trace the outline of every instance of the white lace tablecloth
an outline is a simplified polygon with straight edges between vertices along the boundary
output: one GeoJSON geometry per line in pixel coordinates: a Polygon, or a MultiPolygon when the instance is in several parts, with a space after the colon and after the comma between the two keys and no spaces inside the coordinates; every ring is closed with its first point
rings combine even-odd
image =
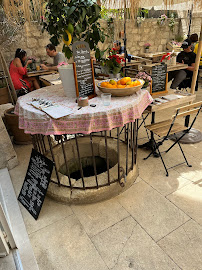
{"type": "Polygon", "coordinates": [[[142,89],[132,96],[122,97],[112,97],[111,104],[108,106],[104,106],[99,95],[93,99],[89,100],[89,104],[96,104],[96,107],[83,107],[78,111],[78,106],[74,99],[68,99],[64,94],[62,85],[55,85],[36,90],[18,99],[15,109],[15,113],[19,116],[19,128],[24,129],[25,133],[34,134],[54,135],[71,134],[81,133],[86,134],[93,132],[97,132],[106,130],[110,130],[117,127],[122,127],[125,123],[133,122],[137,119],[140,118],[142,113],[148,105],[152,102],[152,98],[147,90],[142,89]],[[50,117],[45,113],[28,104],[35,97],[45,99],[63,106],[69,107],[73,110],[72,114],[56,120],[50,117]]]}

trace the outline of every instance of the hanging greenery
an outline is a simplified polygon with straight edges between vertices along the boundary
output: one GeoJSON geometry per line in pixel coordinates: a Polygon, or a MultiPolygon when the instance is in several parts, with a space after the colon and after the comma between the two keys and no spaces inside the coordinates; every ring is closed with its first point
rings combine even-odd
{"type": "Polygon", "coordinates": [[[114,25],[114,19],[113,18],[109,18],[107,19],[108,31],[108,36],[110,39],[111,44],[114,40],[114,30],[115,32],[114,25]]]}
{"type": "Polygon", "coordinates": [[[98,47],[98,42],[104,42],[106,36],[98,21],[101,17],[100,12],[101,9],[99,5],[96,4],[96,1],[90,0],[71,0],[67,5],[67,1],[55,0],[49,0],[46,6],[45,20],[43,24],[44,25],[44,29],[48,31],[51,36],[50,41],[56,46],[63,40],[64,44],[63,51],[68,59],[72,56],[71,43],[79,40],[86,41],[89,45],[91,50],[95,51],[95,57],[99,60],[103,56],[104,52],[100,51],[98,47]]]}
{"type": "Polygon", "coordinates": [[[172,31],[173,33],[174,29],[176,22],[174,16],[174,14],[172,13],[170,18],[169,23],[168,25],[171,31],[172,31]]]}

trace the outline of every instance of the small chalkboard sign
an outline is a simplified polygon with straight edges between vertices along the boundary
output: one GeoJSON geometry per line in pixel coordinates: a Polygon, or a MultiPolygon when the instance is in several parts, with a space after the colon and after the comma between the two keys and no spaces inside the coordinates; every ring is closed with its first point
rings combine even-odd
{"type": "Polygon", "coordinates": [[[37,219],[41,210],[42,204],[43,204],[48,187],[53,168],[53,162],[35,150],[33,148],[31,155],[30,160],[25,178],[24,182],[19,195],[18,199],[21,203],[35,219],[37,219]]]}
{"type": "Polygon", "coordinates": [[[152,95],[156,94],[167,93],[167,65],[164,63],[162,63],[159,65],[152,66],[152,75],[151,73],[152,81],[152,86],[150,91],[152,95]]]}
{"type": "Polygon", "coordinates": [[[74,74],[76,87],[76,91],[77,97],[84,97],[89,96],[87,97],[91,98],[96,96],[95,92],[94,73],[93,63],[92,59],[91,61],[89,44],[87,42],[79,41],[74,43],[73,42],[72,48],[73,52],[74,64],[73,63],[74,69],[74,74]]]}

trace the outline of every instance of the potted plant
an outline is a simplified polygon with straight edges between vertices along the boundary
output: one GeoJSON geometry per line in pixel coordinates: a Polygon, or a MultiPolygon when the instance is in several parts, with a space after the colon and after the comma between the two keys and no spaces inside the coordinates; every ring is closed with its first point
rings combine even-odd
{"type": "Polygon", "coordinates": [[[108,73],[110,78],[112,78],[116,77],[116,78],[120,77],[120,72],[124,62],[125,62],[125,59],[124,59],[118,55],[117,54],[117,50],[113,48],[109,50],[109,55],[106,59],[102,61],[102,65],[106,68],[107,73],[108,73]]]}
{"type": "Polygon", "coordinates": [[[145,83],[144,84],[142,88],[147,88],[150,84],[152,80],[151,76],[145,72],[138,72],[138,73],[135,77],[137,78],[135,79],[140,79],[144,80],[145,83]]]}
{"type": "Polygon", "coordinates": [[[177,54],[173,51],[172,52],[170,56],[171,62],[170,60],[171,64],[172,65],[176,65],[177,54]]]}
{"type": "Polygon", "coordinates": [[[137,19],[137,25],[138,27],[141,26],[142,22],[146,19],[144,17],[138,16],[137,19]]]}
{"type": "Polygon", "coordinates": [[[145,49],[145,53],[148,53],[149,51],[149,49],[151,45],[150,43],[145,43],[144,45],[145,49]]]}
{"type": "Polygon", "coordinates": [[[157,24],[160,26],[164,26],[167,20],[167,16],[164,14],[163,13],[160,17],[160,18],[157,19],[157,24]]]}
{"type": "Polygon", "coordinates": [[[49,0],[46,5],[46,10],[45,14],[46,18],[43,23],[44,29],[48,31],[51,36],[50,41],[56,46],[62,41],[64,42],[63,51],[68,59],[72,57],[72,51],[71,44],[76,41],[80,40],[85,41],[89,44],[91,50],[95,51],[95,58],[99,61],[104,54],[98,47],[99,42],[103,43],[106,35],[100,25],[98,21],[101,17],[100,13],[101,9],[99,5],[97,5],[95,0],[78,1],[78,0],[63,1],[53,0],[49,0]]]}

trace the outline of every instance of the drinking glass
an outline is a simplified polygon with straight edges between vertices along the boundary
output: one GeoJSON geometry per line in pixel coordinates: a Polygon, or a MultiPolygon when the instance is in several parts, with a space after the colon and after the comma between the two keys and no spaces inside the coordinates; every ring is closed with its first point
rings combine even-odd
{"type": "Polygon", "coordinates": [[[104,106],[109,106],[111,101],[111,94],[109,93],[103,93],[102,95],[101,93],[101,98],[104,106]]]}

